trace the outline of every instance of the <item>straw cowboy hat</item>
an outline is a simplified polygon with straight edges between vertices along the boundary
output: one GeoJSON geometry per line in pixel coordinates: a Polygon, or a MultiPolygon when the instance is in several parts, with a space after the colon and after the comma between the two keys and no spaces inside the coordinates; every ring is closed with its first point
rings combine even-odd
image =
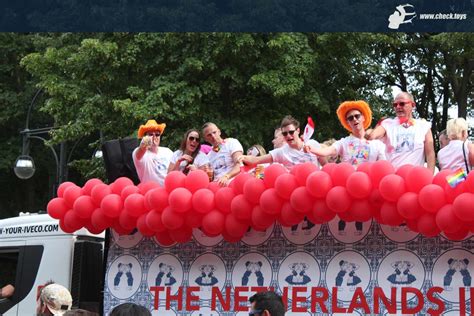
{"type": "Polygon", "coordinates": [[[356,101],[346,101],[341,104],[340,105],[337,110],[337,115],[340,121],[344,128],[350,132],[353,132],[349,124],[346,119],[347,113],[353,110],[358,110],[363,115],[365,119],[364,124],[364,130],[370,127],[372,120],[372,112],[368,104],[365,101],[360,100],[356,101]]]}
{"type": "Polygon", "coordinates": [[[164,123],[159,124],[154,120],[148,120],[145,125],[141,125],[139,128],[138,133],[138,138],[142,138],[147,132],[154,131],[159,131],[161,135],[162,134],[166,126],[166,124],[164,123]]]}

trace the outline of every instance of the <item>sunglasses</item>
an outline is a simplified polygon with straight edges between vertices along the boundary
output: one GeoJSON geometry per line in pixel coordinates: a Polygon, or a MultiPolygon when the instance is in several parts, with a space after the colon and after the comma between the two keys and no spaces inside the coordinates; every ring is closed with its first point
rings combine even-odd
{"type": "Polygon", "coordinates": [[[153,132],[149,133],[146,133],[146,136],[153,136],[160,137],[161,135],[161,133],[157,132],[153,132]]]}
{"type": "Polygon", "coordinates": [[[403,102],[395,102],[392,104],[394,108],[398,107],[399,106],[403,107],[408,104],[410,104],[413,102],[409,101],[405,102],[401,101],[403,102]]]}
{"type": "Polygon", "coordinates": [[[289,135],[287,134],[291,135],[295,135],[293,134],[297,131],[295,130],[289,130],[291,131],[286,131],[282,132],[282,135],[285,137],[289,135]]]}
{"type": "Polygon", "coordinates": [[[190,136],[189,135],[188,140],[193,141],[199,142],[200,141],[199,137],[190,136]]]}
{"type": "Polygon", "coordinates": [[[253,310],[249,312],[249,316],[254,316],[259,314],[263,312],[262,310],[253,310]]]}
{"type": "Polygon", "coordinates": [[[355,115],[351,115],[346,118],[347,122],[348,120],[349,122],[355,120],[353,119],[358,120],[359,120],[361,116],[361,114],[353,114],[355,115]]]}

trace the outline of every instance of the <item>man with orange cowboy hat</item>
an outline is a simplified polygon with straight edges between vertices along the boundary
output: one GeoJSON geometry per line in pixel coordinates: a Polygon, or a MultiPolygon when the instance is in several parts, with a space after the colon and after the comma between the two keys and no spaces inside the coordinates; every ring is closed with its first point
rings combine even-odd
{"type": "Polygon", "coordinates": [[[148,120],[146,124],[139,127],[138,134],[138,138],[142,138],[140,145],[132,152],[133,159],[137,173],[141,182],[155,181],[164,186],[164,180],[167,174],[167,170],[170,163],[173,153],[168,147],[160,147],[160,140],[166,126],[165,123],[158,124],[155,120],[148,120]]]}

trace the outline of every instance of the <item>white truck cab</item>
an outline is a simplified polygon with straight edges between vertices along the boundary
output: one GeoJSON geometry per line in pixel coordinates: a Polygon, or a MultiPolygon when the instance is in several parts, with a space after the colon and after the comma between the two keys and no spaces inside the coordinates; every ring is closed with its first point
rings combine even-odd
{"type": "Polygon", "coordinates": [[[0,287],[10,284],[16,288],[12,297],[0,299],[0,315],[10,315],[31,316],[36,315],[37,297],[40,290],[49,280],[62,285],[70,289],[73,299],[73,306],[97,312],[101,311],[103,282],[104,234],[96,235],[82,229],[73,233],[67,233],[61,230],[58,220],[53,219],[47,214],[38,214],[22,213],[17,217],[0,220],[0,287]]]}

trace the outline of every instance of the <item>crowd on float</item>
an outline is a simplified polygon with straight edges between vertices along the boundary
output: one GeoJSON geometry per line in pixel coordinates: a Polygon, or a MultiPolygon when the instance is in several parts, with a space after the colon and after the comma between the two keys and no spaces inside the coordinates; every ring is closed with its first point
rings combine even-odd
{"type": "MultiPolygon", "coordinates": [[[[303,139],[299,122],[291,116],[286,116],[282,119],[281,124],[275,131],[273,141],[274,149],[267,154],[261,145],[252,145],[244,156],[244,150],[240,142],[234,138],[222,138],[221,131],[215,123],[209,122],[203,125],[202,130],[190,129],[185,133],[179,149],[173,152],[168,148],[160,146],[160,139],[165,130],[166,124],[150,120],[139,128],[138,137],[142,139],[139,146],[133,153],[133,159],[141,182],[154,181],[163,185],[166,177],[169,172],[178,170],[187,173],[192,170],[201,169],[207,172],[211,179],[225,187],[239,173],[247,171],[256,172],[255,166],[278,163],[290,170],[296,165],[310,162],[320,167],[329,162],[347,162],[355,167],[364,162],[374,162],[380,160],[388,160],[396,169],[404,165],[425,166],[434,173],[436,168],[436,159],[433,136],[431,130],[431,123],[423,119],[414,119],[413,114],[416,104],[412,95],[406,92],[401,92],[395,98],[392,105],[397,117],[382,119],[374,129],[370,129],[372,121],[372,112],[369,105],[363,101],[347,101],[342,103],[336,111],[340,124],[351,134],[339,140],[320,143],[313,139],[303,139]],[[201,136],[212,147],[201,144],[201,136]]],[[[468,125],[465,119],[457,118],[448,121],[446,130],[441,133],[439,139],[441,150],[437,153],[439,169],[462,170],[467,174],[474,164],[474,145],[468,141],[468,125]]]]}

